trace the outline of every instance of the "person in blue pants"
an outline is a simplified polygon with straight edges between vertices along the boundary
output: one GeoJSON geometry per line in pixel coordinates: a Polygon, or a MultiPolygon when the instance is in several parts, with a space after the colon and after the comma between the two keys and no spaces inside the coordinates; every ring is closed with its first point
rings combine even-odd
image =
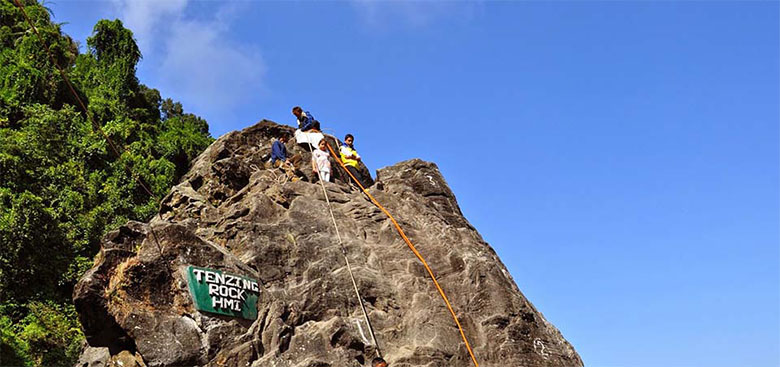
{"type": "Polygon", "coordinates": [[[266,164],[266,168],[281,168],[293,182],[299,179],[296,174],[295,171],[302,158],[298,155],[294,155],[291,157],[287,151],[286,144],[289,138],[288,133],[283,133],[272,143],[271,156],[266,164]]]}

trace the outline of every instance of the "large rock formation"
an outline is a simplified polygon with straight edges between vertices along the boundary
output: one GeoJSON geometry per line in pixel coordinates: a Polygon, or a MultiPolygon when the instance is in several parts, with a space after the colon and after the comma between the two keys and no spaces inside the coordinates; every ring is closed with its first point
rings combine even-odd
{"type": "MultiPolygon", "coordinates": [[[[304,180],[290,183],[280,171],[264,169],[261,161],[275,135],[289,128],[265,120],[252,127],[223,136],[198,157],[189,173],[163,201],[160,214],[149,223],[131,222],[106,236],[93,268],[79,281],[73,297],[89,344],[79,366],[133,365],[142,366],[220,366],[339,367],[369,365],[375,350],[365,325],[330,218],[321,186],[304,180]],[[196,311],[188,289],[186,269],[190,265],[215,269],[256,279],[262,284],[255,321],[196,311]]],[[[580,357],[561,335],[525,298],[493,250],[463,216],[455,198],[435,164],[412,159],[380,170],[371,192],[395,217],[432,267],[453,305],[482,366],[570,367],[583,366],[580,357]]],[[[359,191],[339,181],[325,184],[355,276],[382,351],[391,366],[466,367],[472,364],[455,324],[420,262],[415,258],[385,215],[359,191]]],[[[290,144],[289,149],[299,151],[308,163],[308,152],[290,144]]]]}

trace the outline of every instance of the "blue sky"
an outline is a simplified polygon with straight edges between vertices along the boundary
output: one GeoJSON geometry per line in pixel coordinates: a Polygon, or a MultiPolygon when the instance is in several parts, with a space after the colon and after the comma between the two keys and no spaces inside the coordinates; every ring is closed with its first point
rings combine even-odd
{"type": "Polygon", "coordinates": [[[83,43],[99,18],[121,18],[133,30],[145,56],[139,67],[139,78],[208,120],[215,137],[265,118],[292,125],[291,107],[299,103],[312,112],[331,133],[356,135],[356,147],[372,170],[414,157],[436,161],[457,196],[464,213],[499,254],[523,292],[575,347],[589,367],[777,367],[780,363],[780,165],[779,10],[778,2],[683,1],[637,2],[397,2],[347,1],[318,2],[72,1],[48,3],[64,30],[83,43]]]}

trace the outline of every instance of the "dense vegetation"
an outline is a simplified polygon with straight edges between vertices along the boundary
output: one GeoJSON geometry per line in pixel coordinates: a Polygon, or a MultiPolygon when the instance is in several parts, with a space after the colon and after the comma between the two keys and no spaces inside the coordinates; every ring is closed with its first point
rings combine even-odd
{"type": "Polygon", "coordinates": [[[63,68],[94,119],[122,151],[118,158],[101,134],[91,123],[48,56],[44,48],[12,1],[4,0],[0,4],[0,365],[53,366],[72,366],[79,354],[83,338],[70,301],[72,289],[79,276],[91,265],[103,234],[130,219],[147,220],[156,213],[158,201],[188,168],[188,163],[212,141],[206,121],[194,115],[184,113],[181,104],[161,97],[158,91],[140,84],[135,74],[141,54],[131,32],[119,20],[98,22],[83,54],[76,43],[51,22],[49,11],[33,0],[25,0],[26,9],[58,63],[63,68]],[[129,172],[134,172],[157,197],[150,197],[129,172]]]}

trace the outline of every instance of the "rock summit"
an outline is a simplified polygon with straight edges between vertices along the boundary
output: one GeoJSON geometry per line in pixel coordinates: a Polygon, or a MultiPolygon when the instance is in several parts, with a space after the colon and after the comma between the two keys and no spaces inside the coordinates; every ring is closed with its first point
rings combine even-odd
{"type": "MultiPolygon", "coordinates": [[[[163,201],[158,215],[148,223],[130,222],[105,236],[93,267],[78,282],[73,297],[88,343],[78,366],[137,366],[332,367],[369,366],[376,350],[363,317],[336,236],[321,186],[309,177],[291,183],[280,170],[263,168],[274,137],[293,129],[264,120],[254,126],[221,136],[192,163],[191,169],[163,201]],[[192,267],[217,270],[259,283],[255,320],[197,310],[189,287],[188,270],[192,267]]],[[[481,367],[578,367],[584,365],[575,350],[523,295],[497,255],[462,214],[454,196],[435,164],[414,159],[378,170],[371,192],[393,215],[429,263],[454,307],[481,367]]],[[[392,367],[467,367],[473,365],[456,326],[424,268],[402,240],[387,217],[359,191],[344,181],[344,175],[333,161],[335,181],[325,185],[354,275],[384,357],[392,367]]],[[[300,153],[308,165],[309,152],[289,142],[288,150],[300,153]]],[[[310,175],[307,165],[300,170],[310,175]]]]}

